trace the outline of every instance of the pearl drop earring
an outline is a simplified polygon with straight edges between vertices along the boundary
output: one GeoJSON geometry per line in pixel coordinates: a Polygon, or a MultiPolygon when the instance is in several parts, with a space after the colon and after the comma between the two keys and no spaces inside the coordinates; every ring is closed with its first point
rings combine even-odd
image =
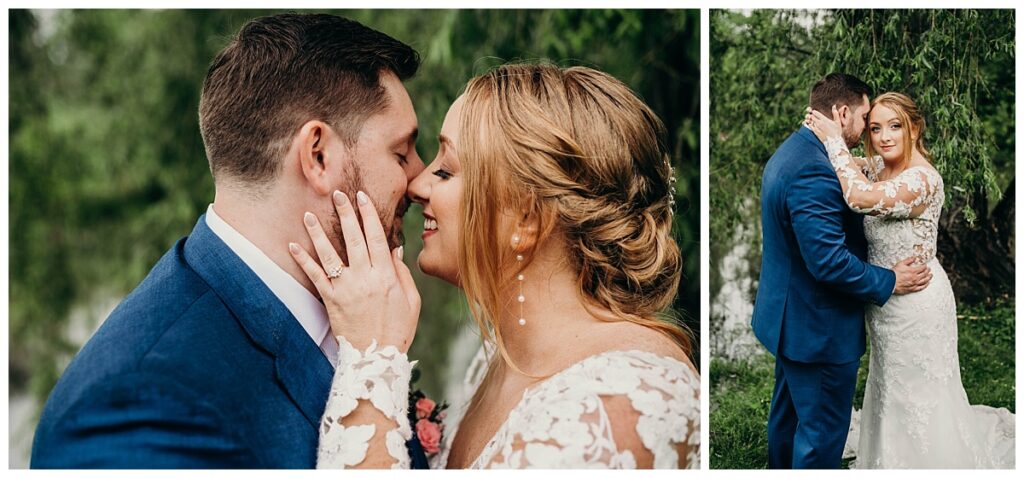
{"type": "MultiPolygon", "coordinates": [[[[519,294],[517,299],[519,303],[519,315],[518,324],[523,327],[526,323],[526,321],[523,315],[523,305],[525,301],[525,297],[523,294],[523,287],[524,275],[520,273],[517,277],[517,279],[519,286],[519,294]]],[[[524,259],[521,254],[517,254],[516,260],[521,263],[524,259]]],[[[514,242],[518,242],[518,235],[513,237],[514,242]]]]}

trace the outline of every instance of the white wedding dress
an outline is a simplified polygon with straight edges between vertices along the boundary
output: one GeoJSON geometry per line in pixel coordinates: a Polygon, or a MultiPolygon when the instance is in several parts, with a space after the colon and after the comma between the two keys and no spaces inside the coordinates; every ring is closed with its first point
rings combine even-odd
{"type": "Polygon", "coordinates": [[[901,261],[913,257],[930,268],[933,276],[928,286],[920,292],[892,297],[881,307],[867,304],[865,317],[870,339],[869,369],[862,411],[854,413],[843,457],[856,457],[850,468],[1013,468],[1015,447],[1014,415],[1007,410],[970,404],[961,382],[957,343],[956,303],[949,279],[936,257],[937,230],[944,199],[943,180],[932,167],[911,167],[892,179],[876,183],[876,172],[885,167],[881,157],[853,159],[842,140],[832,137],[825,142],[832,163],[841,181],[847,181],[846,200],[853,210],[865,214],[864,230],[868,243],[868,262],[889,269],[901,261]]]}
{"type": "MultiPolygon", "coordinates": [[[[636,468],[636,462],[631,450],[621,450],[612,433],[612,419],[605,409],[609,400],[627,400],[635,413],[636,433],[645,448],[653,454],[653,468],[677,468],[682,460],[688,468],[699,468],[700,412],[699,378],[687,365],[675,359],[635,350],[631,351],[611,351],[586,358],[525,391],[522,398],[473,463],[470,468],[636,468]],[[678,457],[677,444],[682,444],[687,456],[678,457]]],[[[358,399],[365,399],[399,426],[386,435],[387,451],[397,462],[392,468],[409,468],[410,459],[403,443],[412,436],[407,418],[408,386],[412,366],[404,354],[391,347],[358,351],[340,336],[339,362],[321,426],[317,468],[343,468],[361,463],[366,456],[369,440],[376,430],[373,425],[341,426],[341,419],[354,411],[358,399]]],[[[430,459],[431,469],[444,468],[466,404],[456,404],[446,419],[444,436],[439,452],[430,459]]],[[[479,386],[487,367],[489,354],[482,347],[469,367],[463,385],[473,391],[479,386]]]]}

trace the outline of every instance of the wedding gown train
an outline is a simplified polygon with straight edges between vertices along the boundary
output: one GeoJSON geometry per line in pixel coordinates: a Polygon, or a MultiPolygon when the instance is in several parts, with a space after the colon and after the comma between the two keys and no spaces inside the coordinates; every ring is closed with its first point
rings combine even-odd
{"type": "Polygon", "coordinates": [[[871,345],[867,383],[862,410],[854,413],[843,457],[856,457],[850,468],[1014,468],[1015,418],[1008,410],[970,404],[961,381],[957,343],[956,303],[949,279],[935,255],[938,224],[944,199],[943,180],[932,167],[913,166],[890,180],[875,182],[884,164],[881,158],[852,158],[841,139],[832,138],[826,142],[830,159],[842,181],[847,181],[846,198],[851,208],[866,215],[864,221],[869,263],[888,268],[907,258],[913,257],[930,268],[933,276],[928,286],[920,292],[892,297],[881,307],[867,304],[865,317],[871,345]]]}

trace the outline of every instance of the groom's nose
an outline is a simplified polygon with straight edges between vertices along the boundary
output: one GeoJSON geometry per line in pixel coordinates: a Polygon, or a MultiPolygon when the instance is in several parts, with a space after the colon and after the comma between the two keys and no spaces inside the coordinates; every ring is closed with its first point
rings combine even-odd
{"type": "Polygon", "coordinates": [[[412,147],[412,154],[406,157],[407,163],[404,168],[407,180],[407,185],[426,168],[415,147],[412,147]]]}

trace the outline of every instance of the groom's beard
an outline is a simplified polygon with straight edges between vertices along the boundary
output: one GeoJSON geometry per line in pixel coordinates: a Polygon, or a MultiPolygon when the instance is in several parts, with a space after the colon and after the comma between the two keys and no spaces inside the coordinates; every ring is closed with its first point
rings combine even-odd
{"type": "Polygon", "coordinates": [[[860,145],[861,141],[861,135],[854,135],[852,130],[843,130],[844,141],[849,149],[855,148],[860,145]]]}
{"type": "MultiPolygon", "coordinates": [[[[388,239],[389,248],[392,250],[399,246],[404,245],[405,239],[403,228],[403,222],[404,216],[412,202],[404,195],[398,204],[391,218],[391,231],[385,229],[388,239]]],[[[382,215],[382,224],[389,224],[384,222],[384,218],[382,215]]]]}
{"type": "MultiPolygon", "coordinates": [[[[349,174],[344,178],[338,189],[343,193],[347,195],[358,217],[361,229],[364,228],[362,217],[357,206],[356,193],[361,190],[367,193],[378,211],[380,222],[384,230],[390,250],[404,244],[405,239],[401,220],[411,203],[404,195],[394,210],[389,208],[387,202],[364,188],[361,171],[358,165],[354,165],[349,174]],[[383,206],[387,210],[380,210],[383,206]]],[[[347,251],[339,217],[335,208],[328,220],[326,231],[333,236],[331,240],[339,244],[339,256],[347,266],[348,262],[347,251]]]]}

